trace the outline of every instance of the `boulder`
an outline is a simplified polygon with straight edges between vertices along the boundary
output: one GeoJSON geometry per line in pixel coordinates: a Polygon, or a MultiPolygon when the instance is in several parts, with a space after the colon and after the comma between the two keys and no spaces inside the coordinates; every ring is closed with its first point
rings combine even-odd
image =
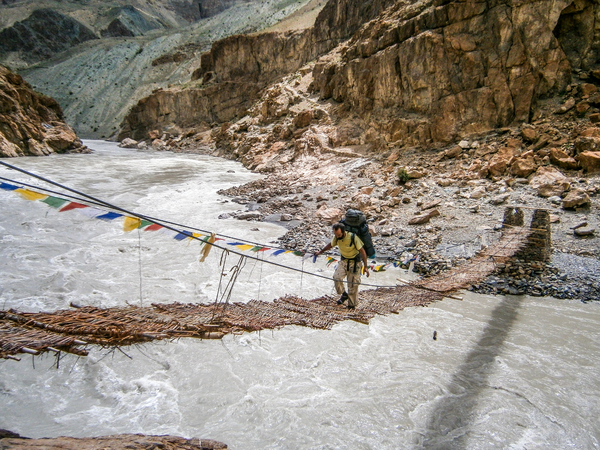
{"type": "Polygon", "coordinates": [[[518,151],[515,147],[503,147],[491,158],[489,163],[487,167],[491,176],[498,177],[502,175],[506,172],[507,168],[513,161],[518,151]]]}
{"type": "Polygon", "coordinates": [[[522,157],[515,159],[511,166],[511,174],[521,178],[525,178],[532,174],[537,169],[537,165],[533,156],[531,155],[527,157],[522,157]]]}
{"type": "Polygon", "coordinates": [[[73,149],[81,147],[81,142],[71,127],[66,124],[57,124],[46,131],[46,135],[44,140],[46,144],[56,152],[64,152],[70,149],[73,149]]]}
{"type": "Polygon", "coordinates": [[[575,107],[575,113],[579,116],[583,116],[588,112],[591,107],[589,103],[584,101],[585,102],[579,102],[575,107]]]}
{"type": "Polygon", "coordinates": [[[564,114],[570,110],[574,107],[576,103],[575,99],[571,97],[572,98],[567,99],[567,101],[555,111],[555,114],[564,114]]]}
{"type": "Polygon", "coordinates": [[[455,145],[457,146],[452,147],[444,152],[444,157],[449,158],[454,158],[458,156],[463,152],[463,148],[459,145],[455,145]]]}
{"type": "Polygon", "coordinates": [[[313,113],[311,110],[307,110],[299,113],[293,120],[293,125],[297,128],[304,128],[309,126],[313,119],[313,113]]]}
{"type": "Polygon", "coordinates": [[[427,172],[423,170],[420,170],[416,168],[412,167],[407,167],[406,170],[408,175],[410,179],[418,179],[423,177],[427,175],[427,172]]]}
{"type": "Polygon", "coordinates": [[[585,172],[591,173],[600,171],[600,151],[587,151],[580,153],[577,157],[581,166],[585,172]]]}
{"type": "Polygon", "coordinates": [[[324,220],[331,225],[337,223],[343,217],[343,212],[338,208],[329,208],[325,206],[317,210],[316,215],[320,218],[324,220]]]}
{"type": "Polygon", "coordinates": [[[256,211],[248,211],[237,214],[236,218],[240,220],[259,220],[262,216],[260,212],[256,211]]]}
{"type": "Polygon", "coordinates": [[[579,168],[579,164],[577,160],[569,156],[567,153],[560,149],[556,148],[552,148],[549,155],[551,163],[561,168],[568,170],[575,170],[579,168]]]}
{"type": "Polygon", "coordinates": [[[23,152],[21,148],[9,141],[0,133],[0,157],[13,157],[22,156],[23,152]]]}
{"type": "Polygon", "coordinates": [[[600,137],[592,136],[581,136],[574,140],[575,155],[587,151],[600,151],[600,137]]]}
{"type": "Polygon", "coordinates": [[[442,203],[442,199],[437,199],[424,204],[421,208],[422,212],[423,211],[434,208],[442,203]]]}
{"type": "Polygon", "coordinates": [[[565,176],[557,169],[551,166],[542,166],[532,175],[530,177],[529,183],[532,188],[536,190],[539,196],[544,197],[550,197],[556,195],[561,195],[569,189],[570,184],[566,176],[565,176]]]}
{"type": "Polygon", "coordinates": [[[482,186],[480,186],[476,188],[469,194],[469,198],[472,199],[479,199],[486,195],[486,188],[482,186]]]}
{"type": "Polygon", "coordinates": [[[580,207],[587,207],[591,205],[591,200],[586,191],[582,189],[578,188],[571,190],[563,200],[562,208],[566,209],[570,209],[580,207]]]}
{"type": "Polygon", "coordinates": [[[374,188],[371,186],[364,186],[366,187],[362,187],[360,190],[361,193],[367,195],[371,195],[373,191],[374,188]]]}
{"type": "Polygon", "coordinates": [[[160,138],[161,136],[161,134],[159,130],[152,130],[148,132],[148,138],[152,141],[153,141],[160,138]]]}
{"type": "Polygon", "coordinates": [[[526,127],[522,127],[524,128],[521,130],[521,135],[524,141],[528,143],[534,143],[539,139],[539,135],[536,129],[530,126],[526,127]]]}
{"type": "Polygon", "coordinates": [[[432,209],[434,210],[429,211],[426,213],[414,216],[413,218],[409,220],[408,224],[411,225],[417,225],[424,224],[429,222],[431,218],[435,217],[440,215],[440,212],[436,209],[432,209]]]}
{"type": "Polygon", "coordinates": [[[574,235],[581,237],[590,236],[594,235],[596,229],[587,227],[582,227],[574,230],[574,235]]]}
{"type": "Polygon", "coordinates": [[[493,205],[499,205],[505,202],[510,196],[510,194],[506,193],[493,197],[495,198],[490,199],[489,203],[493,205]]]}
{"type": "Polygon", "coordinates": [[[584,83],[580,85],[579,86],[579,91],[582,97],[588,97],[593,94],[598,92],[598,90],[599,90],[597,86],[591,83],[584,83]]]}
{"type": "Polygon", "coordinates": [[[125,138],[120,142],[119,147],[124,148],[137,148],[138,146],[138,141],[136,141],[130,138],[125,138]]]}

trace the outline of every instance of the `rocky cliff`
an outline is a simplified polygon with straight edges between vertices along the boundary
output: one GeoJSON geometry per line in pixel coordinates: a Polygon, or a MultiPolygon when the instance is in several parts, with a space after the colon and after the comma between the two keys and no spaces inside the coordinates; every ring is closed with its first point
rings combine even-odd
{"type": "Polygon", "coordinates": [[[82,152],[87,150],[71,128],[64,122],[61,108],[54,99],[34,92],[29,84],[24,81],[21,77],[0,65],[0,157],[13,157],[27,155],[38,156],[47,155],[55,152],[59,153],[70,152],[82,152]]]}
{"type": "Polygon", "coordinates": [[[571,1],[553,2],[449,2],[432,1],[407,4],[398,2],[377,20],[370,23],[353,37],[347,46],[315,65],[314,85],[321,98],[331,98],[382,122],[379,128],[389,142],[399,142],[413,145],[425,142],[446,143],[465,133],[480,132],[531,120],[537,100],[564,91],[571,79],[571,71],[596,61],[597,43],[593,35],[597,5],[583,2],[576,7],[571,1]]]}
{"type": "Polygon", "coordinates": [[[200,57],[200,66],[191,76],[194,85],[181,89],[162,90],[139,102],[129,113],[122,124],[118,138],[146,139],[150,130],[164,130],[170,127],[184,128],[203,122],[209,123],[229,121],[241,117],[258,98],[259,91],[288,73],[294,72],[311,60],[334,47],[340,42],[350,37],[362,24],[378,15],[392,0],[378,0],[365,5],[359,2],[346,0],[330,0],[317,16],[314,27],[297,31],[277,32],[232,36],[214,43],[210,51],[200,57]]]}
{"type": "MultiPolygon", "coordinates": [[[[257,100],[252,95],[322,54],[313,67],[311,90],[321,102],[334,101],[337,105],[333,122],[348,129],[353,127],[361,137],[357,141],[379,150],[395,147],[428,147],[448,144],[464,136],[531,121],[535,116],[537,102],[563,92],[569,85],[573,71],[592,69],[598,58],[600,39],[596,31],[600,24],[599,4],[588,0],[568,1],[527,1],[515,3],[505,1],[471,2],[433,0],[413,2],[387,1],[330,0],[319,14],[314,27],[299,34],[275,36],[255,35],[215,42],[211,51],[201,57],[201,65],[192,78],[203,81],[190,90],[156,94],[150,102],[156,108],[150,115],[140,103],[124,121],[121,137],[134,136],[139,139],[150,129],[163,130],[166,124],[184,126],[185,116],[192,114],[197,121],[222,122],[239,118],[248,112],[248,105],[257,100]],[[195,115],[193,111],[178,108],[172,98],[212,96],[215,91],[219,92],[217,111],[209,109],[195,115]],[[253,89],[244,94],[244,82],[253,82],[253,89]],[[169,98],[169,105],[161,109],[162,98],[169,98]],[[223,102],[228,105],[225,113],[220,106],[223,102]],[[283,43],[288,38],[294,45],[283,43]]],[[[180,104],[193,105],[191,101],[180,100],[180,104]]],[[[204,105],[212,102],[208,98],[200,102],[204,105]]]]}

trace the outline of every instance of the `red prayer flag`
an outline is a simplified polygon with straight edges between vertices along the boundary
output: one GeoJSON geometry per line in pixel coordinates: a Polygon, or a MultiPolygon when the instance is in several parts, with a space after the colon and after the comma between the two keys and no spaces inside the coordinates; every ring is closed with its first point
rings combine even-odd
{"type": "Polygon", "coordinates": [[[71,210],[76,209],[86,208],[89,206],[75,202],[70,202],[70,203],[60,209],[59,212],[62,212],[71,210]]]}

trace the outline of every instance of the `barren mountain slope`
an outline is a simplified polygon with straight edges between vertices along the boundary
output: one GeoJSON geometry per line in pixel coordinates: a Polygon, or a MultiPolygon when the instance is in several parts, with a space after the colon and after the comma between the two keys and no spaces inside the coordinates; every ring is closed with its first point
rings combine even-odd
{"type": "Polygon", "coordinates": [[[213,41],[237,33],[253,32],[274,24],[304,5],[307,0],[259,0],[250,2],[240,1],[225,11],[186,27],[165,32],[157,30],[143,36],[124,38],[107,38],[86,42],[45,61],[20,72],[37,90],[56,99],[63,108],[66,120],[80,135],[91,138],[106,138],[115,135],[118,126],[131,106],[154,90],[189,81],[191,74],[197,67],[199,54],[208,49],[213,41]]]}

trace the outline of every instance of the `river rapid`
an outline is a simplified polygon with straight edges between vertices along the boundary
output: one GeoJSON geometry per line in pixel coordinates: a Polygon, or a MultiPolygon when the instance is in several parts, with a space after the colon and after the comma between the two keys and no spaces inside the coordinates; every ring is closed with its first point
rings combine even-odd
{"type": "MultiPolygon", "coordinates": [[[[234,449],[500,449],[600,449],[600,304],[522,296],[492,297],[465,292],[463,301],[447,299],[425,308],[409,308],[396,315],[374,318],[369,325],[346,321],[327,331],[298,327],[226,337],[221,342],[186,339],[128,347],[116,352],[92,346],[89,357],[63,356],[57,368],[55,356],[32,357],[24,354],[21,362],[0,360],[0,427],[28,437],[95,436],[125,433],[164,434],[215,439],[234,449]]],[[[0,310],[45,311],[68,308],[70,303],[103,307],[178,302],[210,302],[216,299],[220,272],[228,273],[239,257],[231,254],[220,268],[221,252],[214,250],[203,264],[199,263],[199,244],[179,241],[158,232],[124,233],[120,222],[106,222],[84,216],[80,211],[59,212],[38,201],[26,201],[13,192],[0,191],[0,310]]],[[[112,143],[89,141],[94,154],[12,159],[10,163],[135,212],[268,245],[286,231],[275,224],[217,219],[219,214],[241,208],[215,193],[220,189],[260,178],[235,162],[205,156],[121,149],[112,143]]],[[[248,260],[234,288],[231,301],[270,300],[290,292],[310,298],[333,293],[332,282],[248,260]]],[[[270,258],[280,263],[330,276],[334,269],[293,256],[270,258]]],[[[388,285],[409,275],[395,269],[372,275],[367,282],[388,285]]],[[[1,177],[43,186],[42,182],[1,167],[1,177]]]]}

